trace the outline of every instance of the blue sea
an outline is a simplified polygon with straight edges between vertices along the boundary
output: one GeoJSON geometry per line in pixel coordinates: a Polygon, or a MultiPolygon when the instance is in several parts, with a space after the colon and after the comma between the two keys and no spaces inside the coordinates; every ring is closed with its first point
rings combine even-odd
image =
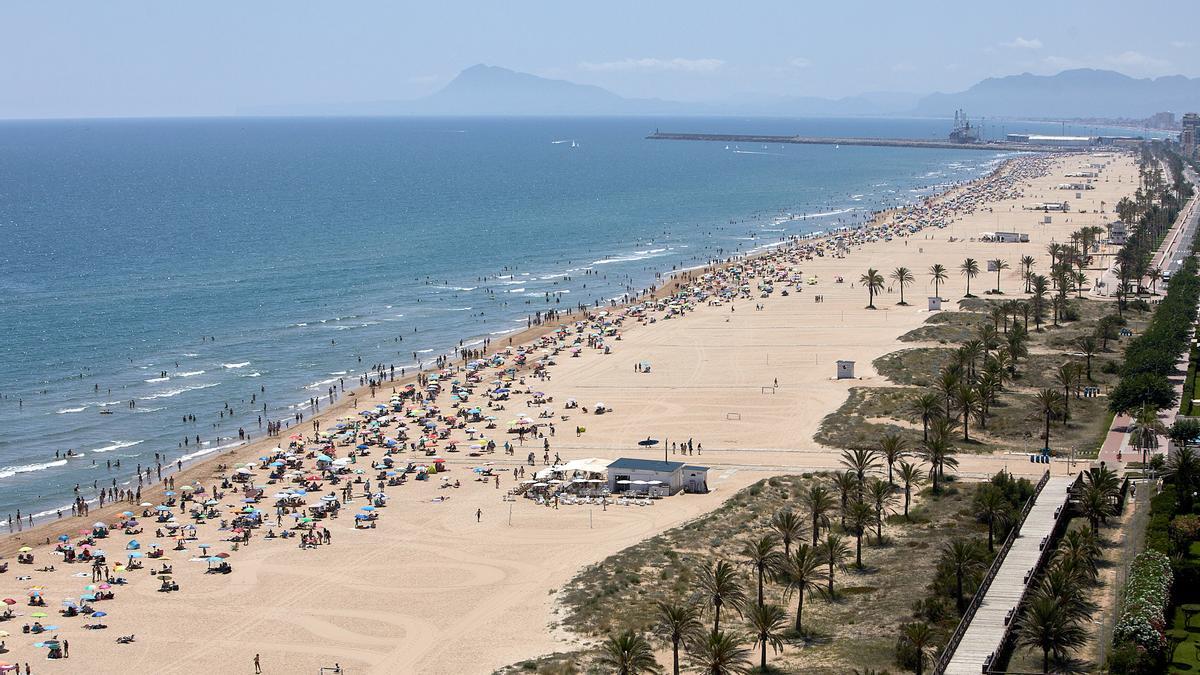
{"type": "MultiPolygon", "coordinates": [[[[776,243],[787,236],[862,222],[872,211],[913,201],[946,185],[978,177],[1004,158],[995,152],[648,141],[653,130],[942,138],[949,130],[946,120],[598,119],[365,118],[54,121],[0,122],[0,518],[16,510],[45,516],[70,503],[76,483],[89,498],[94,487],[128,483],[135,465],[152,466],[155,452],[188,462],[230,444],[239,427],[260,438],[259,416],[284,421],[342,377],[349,388],[373,363],[411,369],[455,347],[523,329],[531,312],[607,300],[654,283],[658,274],[776,243]],[[70,449],[81,456],[55,459],[70,449]]],[[[1003,131],[1059,132],[1059,125],[1009,124],[1003,131]]]]}

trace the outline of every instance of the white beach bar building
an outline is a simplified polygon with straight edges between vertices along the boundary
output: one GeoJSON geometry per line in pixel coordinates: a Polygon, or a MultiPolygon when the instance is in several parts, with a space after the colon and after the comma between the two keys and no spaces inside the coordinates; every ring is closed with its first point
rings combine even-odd
{"type": "Polygon", "coordinates": [[[682,462],[633,458],[618,458],[607,466],[609,490],[614,493],[625,492],[648,492],[653,491],[660,494],[673,495],[681,491],[696,493],[704,493],[708,491],[707,480],[708,467],[687,464],[682,462]]]}

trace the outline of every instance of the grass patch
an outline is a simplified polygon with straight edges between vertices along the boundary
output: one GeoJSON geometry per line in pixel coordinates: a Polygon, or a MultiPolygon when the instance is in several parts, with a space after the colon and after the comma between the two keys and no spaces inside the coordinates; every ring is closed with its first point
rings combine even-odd
{"type": "MultiPolygon", "coordinates": [[[[876,547],[873,535],[863,543],[863,570],[853,568],[853,552],[845,570],[835,574],[836,599],[831,602],[820,593],[804,599],[804,637],[792,636],[781,655],[771,657],[771,664],[780,671],[839,675],[866,667],[895,672],[894,651],[897,625],[913,619],[913,602],[926,594],[942,546],[954,536],[985,536],[986,528],[969,515],[974,489],[950,488],[935,499],[928,490],[914,496],[916,522],[907,522],[900,516],[890,516],[884,528],[885,545],[876,547]]],[[[713,512],[628,548],[580,572],[560,593],[561,625],[594,640],[626,628],[648,630],[654,622],[655,600],[694,597],[696,572],[718,558],[740,563],[739,551],[747,540],[765,532],[771,513],[785,506],[795,507],[811,481],[828,479],[821,474],[784,476],[759,482],[741,491],[713,512]],[[632,583],[634,577],[648,581],[632,583]]],[[[768,601],[784,604],[790,614],[795,612],[796,596],[784,599],[780,586],[767,583],[768,601]]],[[[745,621],[733,613],[723,614],[722,626],[747,633],[745,621]]],[[[754,587],[749,569],[741,567],[749,593],[754,587]]],[[[853,551],[854,537],[845,535],[853,551]]],[[[838,532],[836,515],[832,523],[838,532]]]]}

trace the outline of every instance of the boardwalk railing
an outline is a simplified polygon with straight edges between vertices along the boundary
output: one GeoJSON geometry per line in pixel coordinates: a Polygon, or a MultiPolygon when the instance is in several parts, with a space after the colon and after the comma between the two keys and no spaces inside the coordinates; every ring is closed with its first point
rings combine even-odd
{"type": "Polygon", "coordinates": [[[974,594],[959,623],[938,658],[932,670],[932,675],[943,675],[985,596],[988,589],[1000,570],[1006,557],[1039,495],[1049,480],[1051,473],[1047,470],[1037,484],[1032,495],[1027,499],[1018,518],[1011,529],[1002,546],[974,594]]]}
{"type": "MultiPolygon", "coordinates": [[[[997,669],[1000,663],[1006,663],[1011,649],[1016,623],[1015,619],[1019,617],[1033,587],[1033,582],[1043,570],[1053,553],[1069,519],[1065,517],[1071,498],[1071,492],[1068,491],[1067,500],[1056,508],[1054,515],[1055,522],[1051,530],[1040,543],[1040,551],[1034,566],[1027,572],[1026,583],[1019,598],[1010,615],[1013,620],[1007,621],[1001,639],[988,659],[986,673],[1008,673],[1007,669],[997,669]]],[[[1077,480],[1082,482],[1082,472],[1077,480]]]]}

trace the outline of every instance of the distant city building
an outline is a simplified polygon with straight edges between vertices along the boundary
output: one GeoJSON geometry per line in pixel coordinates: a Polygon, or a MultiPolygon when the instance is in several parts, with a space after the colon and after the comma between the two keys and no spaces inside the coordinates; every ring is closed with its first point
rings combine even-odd
{"type": "Polygon", "coordinates": [[[1162,129],[1171,129],[1175,127],[1175,117],[1173,112],[1158,112],[1146,119],[1146,126],[1151,128],[1162,129]]]}
{"type": "Polygon", "coordinates": [[[1182,130],[1180,138],[1180,142],[1181,148],[1186,157],[1196,157],[1197,153],[1197,145],[1200,140],[1200,116],[1196,113],[1188,113],[1183,115],[1182,120],[1182,130]]]}

